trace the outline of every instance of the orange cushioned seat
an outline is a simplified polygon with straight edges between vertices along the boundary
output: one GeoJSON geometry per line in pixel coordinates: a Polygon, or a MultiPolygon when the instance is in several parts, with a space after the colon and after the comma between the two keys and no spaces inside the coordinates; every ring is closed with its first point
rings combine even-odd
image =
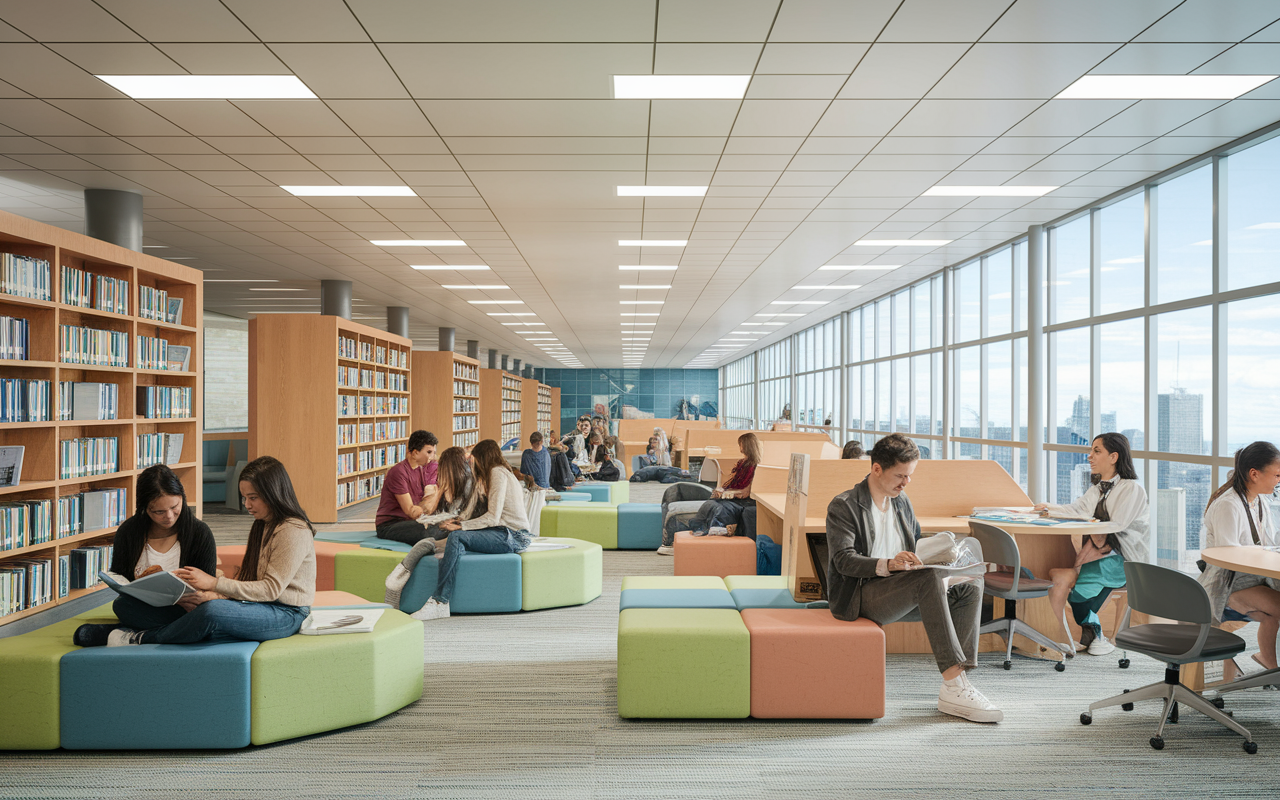
{"type": "Polygon", "coordinates": [[[813,719],[817,718],[873,719],[885,716],[885,637],[881,628],[869,620],[842,621],[834,618],[828,609],[796,609],[748,608],[740,613],[751,637],[751,717],[759,718],[813,719]]]}
{"type": "MultiPolygon", "coordinates": [[[[335,587],[335,572],[334,557],[338,552],[360,548],[357,544],[334,543],[317,541],[314,545],[316,554],[316,591],[332,591],[335,587]]],[[[224,576],[234,579],[236,578],[245,553],[246,545],[224,545],[217,548],[219,566],[224,576]]],[[[360,603],[368,602],[361,598],[360,603]]]]}
{"type": "Polygon", "coordinates": [[[677,532],[675,539],[674,574],[678,576],[715,576],[723,578],[733,575],[755,575],[757,571],[757,554],[755,541],[747,537],[695,536],[688,532],[677,532]]]}
{"type": "Polygon", "coordinates": [[[317,590],[312,604],[313,608],[354,605],[368,605],[369,601],[348,592],[340,591],[321,591],[317,590]]]}

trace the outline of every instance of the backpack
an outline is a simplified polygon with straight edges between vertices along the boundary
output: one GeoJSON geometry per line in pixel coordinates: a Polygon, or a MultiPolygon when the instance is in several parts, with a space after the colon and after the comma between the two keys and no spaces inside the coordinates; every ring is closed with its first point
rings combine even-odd
{"type": "Polygon", "coordinates": [[[574,483],[574,476],[570,468],[568,459],[564,453],[554,453],[551,457],[551,464],[549,478],[549,482],[552,488],[558,492],[565,491],[567,487],[572,487],[574,483]]]}

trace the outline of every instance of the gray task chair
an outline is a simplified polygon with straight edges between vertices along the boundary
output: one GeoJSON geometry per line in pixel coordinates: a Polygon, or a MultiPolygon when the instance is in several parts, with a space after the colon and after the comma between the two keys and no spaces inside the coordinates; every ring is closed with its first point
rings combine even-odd
{"type": "Polygon", "coordinates": [[[983,556],[990,563],[1011,568],[1012,572],[989,572],[984,577],[984,594],[1004,600],[1004,616],[987,623],[980,628],[980,634],[996,633],[1006,641],[1006,652],[1003,667],[1009,671],[1012,666],[1013,635],[1021,635],[1046,648],[1059,652],[1061,656],[1054,668],[1060,672],[1065,670],[1066,645],[1054,641],[1033,627],[1017,618],[1017,601],[1044,598],[1052,586],[1052,581],[1035,578],[1023,573],[1018,546],[1010,534],[997,526],[970,521],[971,535],[981,544],[983,556]]]}
{"type": "Polygon", "coordinates": [[[1157,751],[1164,748],[1163,730],[1167,721],[1176,721],[1175,713],[1178,702],[1200,712],[1243,736],[1245,753],[1254,754],[1258,749],[1249,731],[1218,709],[1206,698],[1182,684],[1180,678],[1180,665],[1229,659],[1245,649],[1246,643],[1239,636],[1213,627],[1212,609],[1207,593],[1196,580],[1175,570],[1146,563],[1124,562],[1130,610],[1187,624],[1147,624],[1129,628],[1127,615],[1115,637],[1116,643],[1129,650],[1166,663],[1165,680],[1093,703],[1079,716],[1082,724],[1091,725],[1093,710],[1118,705],[1130,711],[1135,701],[1160,698],[1165,703],[1156,734],[1149,742],[1157,751]]]}

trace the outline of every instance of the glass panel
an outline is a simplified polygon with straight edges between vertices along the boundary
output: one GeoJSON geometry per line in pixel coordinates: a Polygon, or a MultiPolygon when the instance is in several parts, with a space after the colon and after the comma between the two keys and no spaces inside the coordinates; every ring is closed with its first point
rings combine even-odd
{"type": "Polygon", "coordinates": [[[886,361],[876,364],[877,418],[876,430],[885,431],[890,431],[891,399],[891,386],[890,363],[886,361]]]}
{"type": "Polygon", "coordinates": [[[1099,399],[1101,432],[1121,432],[1128,438],[1132,449],[1139,450],[1145,449],[1144,433],[1145,381],[1145,351],[1144,320],[1136,319],[1099,326],[1101,355],[1099,399]]]}
{"type": "Polygon", "coordinates": [[[876,348],[875,307],[873,303],[862,307],[863,325],[863,360],[869,360],[875,358],[876,348]]]}
{"type": "Polygon", "coordinates": [[[955,287],[955,327],[956,341],[961,342],[981,337],[980,319],[981,301],[980,264],[976,262],[954,271],[955,287]]]}
{"type": "Polygon", "coordinates": [[[991,256],[986,259],[988,300],[986,336],[994,336],[1011,332],[1013,315],[1012,248],[1007,248],[991,256]]]}
{"type": "Polygon", "coordinates": [[[1162,303],[1210,294],[1212,288],[1213,216],[1212,165],[1206,166],[1155,187],[1154,249],[1156,260],[1155,302],[1162,303]]]}
{"type": "Polygon", "coordinates": [[[856,309],[850,313],[848,320],[848,342],[847,363],[856,363],[862,360],[861,343],[861,309],[856,309]]]}
{"type": "Polygon", "coordinates": [[[1198,572],[1195,562],[1199,557],[1202,532],[1202,518],[1211,490],[1211,470],[1210,466],[1158,460],[1157,465],[1157,489],[1155,501],[1156,543],[1155,553],[1156,563],[1193,574],[1198,572]]]}
{"type": "Polygon", "coordinates": [[[1018,287],[1015,296],[1016,303],[1015,318],[1017,325],[1015,329],[1019,331],[1026,330],[1028,323],[1028,291],[1027,280],[1028,268],[1027,255],[1028,249],[1025,242],[1014,244],[1013,255],[1014,285],[1018,287]]]}
{"type": "Polygon", "coordinates": [[[912,396],[910,387],[911,371],[910,359],[899,359],[892,362],[895,384],[895,394],[894,399],[895,409],[894,430],[907,433],[911,432],[911,418],[912,396]]]}
{"type": "MultiPolygon", "coordinates": [[[[955,350],[955,412],[953,422],[953,435],[959,437],[981,438],[980,420],[981,362],[980,346],[955,350]]],[[[959,444],[957,451],[957,458],[980,458],[981,449],[979,445],[967,444],[959,444]]]]}
{"type": "Polygon", "coordinates": [[[1050,422],[1055,434],[1052,441],[1059,443],[1087,446],[1090,441],[1090,352],[1089,331],[1088,327],[1052,333],[1050,337],[1054,361],[1049,367],[1056,383],[1056,390],[1054,395],[1056,420],[1050,422]]]}
{"type": "Polygon", "coordinates": [[[1263,297],[1231,303],[1224,306],[1227,327],[1226,402],[1227,435],[1225,447],[1220,447],[1219,455],[1233,455],[1237,449],[1257,440],[1276,441],[1275,419],[1277,391],[1280,387],[1280,342],[1276,336],[1276,322],[1280,317],[1280,295],[1268,295],[1263,297]]]}
{"type": "Polygon", "coordinates": [[[890,299],[886,298],[876,303],[876,323],[877,327],[876,340],[876,351],[877,357],[885,357],[891,355],[891,328],[890,299]]]}
{"type": "Polygon", "coordinates": [[[928,434],[932,432],[931,418],[932,414],[932,355],[915,356],[912,360],[915,376],[914,409],[914,432],[918,434],[928,434]]]}
{"type": "Polygon", "coordinates": [[[1007,341],[987,345],[987,430],[984,438],[1008,440],[1013,439],[1012,402],[1013,382],[1012,343],[1007,341]]]}
{"type": "MultiPolygon", "coordinates": [[[[1157,370],[1157,450],[1202,455],[1207,453],[1211,437],[1212,401],[1212,310],[1209,306],[1156,316],[1158,365],[1157,370]]],[[[1205,510],[1202,503],[1198,511],[1205,510]]]]}
{"type": "Polygon", "coordinates": [[[856,367],[847,369],[848,391],[848,428],[853,429],[859,429],[863,428],[862,418],[861,369],[856,367]]]}
{"type": "Polygon", "coordinates": [[[945,306],[943,299],[943,280],[940,276],[931,280],[932,288],[932,314],[933,318],[932,333],[932,347],[942,347],[945,306]]]}
{"type": "Polygon", "coordinates": [[[894,335],[894,355],[904,354],[910,351],[911,316],[912,312],[909,289],[894,295],[894,319],[893,323],[894,335]]]}
{"type": "Polygon", "coordinates": [[[1017,416],[1014,424],[1016,440],[1026,442],[1028,435],[1028,392],[1029,388],[1028,357],[1028,344],[1025,338],[1014,339],[1013,345],[1014,351],[1014,362],[1017,370],[1014,381],[1018,391],[1017,416]]]}
{"type": "Polygon", "coordinates": [[[875,430],[875,421],[876,417],[875,406],[876,399],[875,382],[875,365],[867,365],[862,368],[863,408],[863,430],[875,430]]]}
{"type": "Polygon", "coordinates": [[[1101,313],[1110,313],[1142,306],[1145,301],[1144,208],[1144,193],[1139,193],[1101,209],[1098,213],[1101,269],[1101,313]]]}
{"type": "Polygon", "coordinates": [[[1226,173],[1227,249],[1225,289],[1233,289],[1271,282],[1277,279],[1275,265],[1280,259],[1280,195],[1275,190],[1280,184],[1280,139],[1274,138],[1228,157],[1224,161],[1226,173]]]}
{"type": "Polygon", "coordinates": [[[931,347],[931,324],[932,318],[930,306],[931,300],[931,286],[929,282],[915,285],[912,290],[912,320],[914,329],[912,346],[914,350],[922,350],[931,347]]]}
{"type": "Polygon", "coordinates": [[[1089,215],[1085,216],[1049,231],[1052,256],[1052,276],[1054,303],[1050,313],[1050,322],[1063,322],[1087,317],[1090,312],[1090,230],[1089,215]]]}

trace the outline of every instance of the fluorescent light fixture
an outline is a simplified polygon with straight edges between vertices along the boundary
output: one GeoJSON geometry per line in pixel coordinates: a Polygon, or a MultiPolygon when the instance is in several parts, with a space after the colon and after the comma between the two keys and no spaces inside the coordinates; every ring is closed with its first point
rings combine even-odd
{"type": "Polygon", "coordinates": [[[134,99],[219,99],[223,100],[244,99],[318,99],[295,75],[97,75],[98,78],[134,99]]]}
{"type": "Polygon", "coordinates": [[[732,331],[727,335],[743,335],[764,336],[768,334],[768,332],[758,331],[732,331]]]}
{"type": "Polygon", "coordinates": [[[656,289],[667,290],[672,289],[671,285],[652,285],[630,284],[621,284],[618,289],[629,290],[656,289]]]}
{"type": "Polygon", "coordinates": [[[210,279],[203,282],[206,283],[275,283],[280,281],[273,279],[210,279]]]}
{"type": "Polygon", "coordinates": [[[619,324],[622,326],[652,326],[656,325],[656,322],[623,322],[619,324]]]}
{"type": "MultiPolygon", "coordinates": [[[[489,312],[487,316],[515,317],[532,316],[536,316],[536,313],[532,312],[489,312]]],[[[531,323],[520,323],[523,324],[533,324],[531,323]]]]}
{"type": "Polygon", "coordinates": [[[614,99],[743,99],[752,76],[748,75],[614,75],[614,99]]]}
{"type": "Polygon", "coordinates": [[[506,326],[529,326],[546,325],[546,323],[541,322],[524,321],[520,322],[505,322],[500,324],[506,326]]]}
{"type": "Polygon", "coordinates": [[[922,196],[960,196],[964,197],[979,196],[1040,197],[1060,187],[1056,186],[980,186],[976,185],[968,186],[944,186],[938,185],[925,191],[922,196]]]}
{"type": "Polygon", "coordinates": [[[892,270],[900,268],[903,265],[865,265],[855,266],[833,265],[819,267],[819,271],[843,271],[866,270],[892,270]]]}
{"type": "Polygon", "coordinates": [[[465,242],[461,240],[424,240],[404,239],[402,240],[369,240],[372,245],[383,247],[441,247],[466,246],[465,242]]]}
{"type": "Polygon", "coordinates": [[[1062,91],[1055,99],[1233,99],[1275,79],[1277,75],[1085,75],[1062,91]]]}
{"type": "Polygon", "coordinates": [[[619,301],[621,305],[653,305],[657,304],[660,305],[664,303],[664,301],[658,300],[643,300],[631,301],[625,300],[623,301],[619,301]]]}
{"type": "Polygon", "coordinates": [[[687,246],[688,240],[619,240],[619,246],[628,247],[683,247],[687,246]]]}
{"type": "Polygon", "coordinates": [[[470,304],[474,304],[478,305],[483,304],[524,304],[524,301],[514,300],[473,300],[467,302],[470,304]]]}
{"type": "Polygon", "coordinates": [[[526,338],[526,342],[555,342],[559,340],[555,338],[526,338]]]}
{"type": "Polygon", "coordinates": [[[930,247],[937,247],[949,244],[952,240],[901,239],[885,239],[881,240],[863,239],[855,242],[855,246],[884,247],[907,247],[911,246],[930,247]]]}
{"type": "Polygon", "coordinates": [[[617,189],[617,197],[703,197],[709,187],[706,186],[625,186],[619,185],[617,189]]]}
{"type": "Polygon", "coordinates": [[[624,312],[619,315],[625,317],[656,317],[661,315],[655,312],[624,312]]]}
{"type": "Polygon", "coordinates": [[[827,304],[826,301],[771,301],[770,305],[823,305],[827,304]]]}
{"type": "Polygon", "coordinates": [[[416,196],[415,192],[407,186],[326,186],[283,185],[279,187],[296,196],[310,196],[349,197],[370,196],[416,196]]]}
{"type": "Polygon", "coordinates": [[[744,322],[739,324],[741,326],[759,326],[765,324],[760,322],[744,322]]]}
{"type": "Polygon", "coordinates": [[[620,265],[617,269],[625,271],[677,271],[679,266],[652,266],[646,265],[632,266],[620,265]]]}
{"type": "Polygon", "coordinates": [[[761,324],[768,326],[783,326],[789,323],[779,322],[767,322],[761,324]]]}
{"type": "MultiPolygon", "coordinates": [[[[513,331],[520,335],[546,333],[549,331],[540,330],[529,330],[525,331],[513,331]]],[[[510,324],[515,325],[519,325],[524,323],[502,323],[505,325],[510,324]]]]}
{"type": "Polygon", "coordinates": [[[448,289],[459,290],[473,289],[476,290],[504,290],[510,288],[506,285],[499,284],[489,285],[484,285],[468,284],[466,285],[442,285],[442,288],[448,289]]]}
{"type": "Polygon", "coordinates": [[[288,288],[266,287],[250,287],[248,291],[269,292],[296,292],[307,291],[306,289],[298,288],[288,288]]]}
{"type": "Polygon", "coordinates": [[[652,337],[622,337],[620,341],[631,341],[635,342],[644,341],[646,342],[651,340],[652,337]]]}
{"type": "Polygon", "coordinates": [[[798,285],[791,288],[798,290],[853,290],[861,287],[861,285],[798,285]]]}
{"type": "Polygon", "coordinates": [[[490,267],[486,265],[411,265],[411,269],[422,271],[469,271],[490,270],[490,267]]]}
{"type": "Polygon", "coordinates": [[[805,315],[797,313],[772,313],[770,314],[757,314],[752,316],[763,317],[800,317],[805,315]]]}

